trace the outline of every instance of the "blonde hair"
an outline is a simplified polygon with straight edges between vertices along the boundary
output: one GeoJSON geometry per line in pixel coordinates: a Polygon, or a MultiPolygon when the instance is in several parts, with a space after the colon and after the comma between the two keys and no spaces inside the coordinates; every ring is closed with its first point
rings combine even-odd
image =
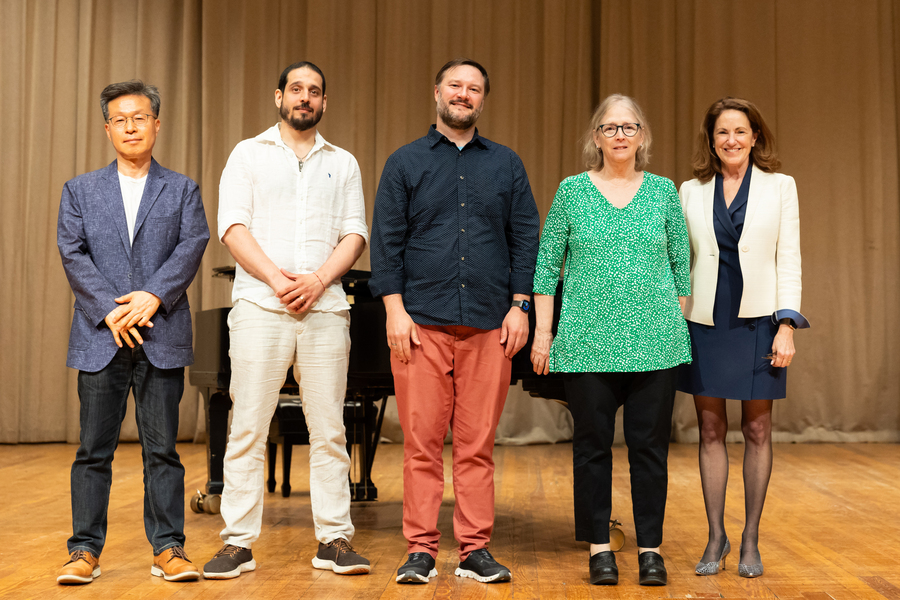
{"type": "Polygon", "coordinates": [[[596,108],[590,121],[589,128],[584,138],[583,159],[587,170],[602,170],[604,163],[602,152],[598,150],[593,137],[594,132],[598,131],[606,115],[614,105],[621,104],[632,112],[640,125],[640,129],[643,133],[644,138],[642,146],[638,148],[635,158],[635,171],[643,171],[649,163],[652,138],[651,132],[644,113],[633,98],[620,94],[612,94],[603,100],[596,108]]]}

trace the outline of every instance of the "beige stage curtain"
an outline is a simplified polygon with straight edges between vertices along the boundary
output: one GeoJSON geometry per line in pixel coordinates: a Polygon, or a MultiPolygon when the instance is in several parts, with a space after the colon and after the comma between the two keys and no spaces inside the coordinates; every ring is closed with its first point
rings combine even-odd
{"type": "MultiPolygon", "coordinates": [[[[78,441],[79,415],[76,372],[64,367],[74,299],[64,274],[56,245],[56,222],[63,183],[76,175],[105,166],[116,157],[105,135],[98,94],[107,83],[139,77],[158,86],[161,92],[161,129],[154,154],[161,164],[200,180],[200,2],[155,0],[135,1],[1,0],[0,7],[0,190],[3,284],[0,293],[0,374],[0,442],[78,441]]],[[[190,439],[196,427],[197,391],[188,387],[182,405],[180,435],[190,439]]],[[[122,434],[124,439],[137,439],[133,414],[127,415],[122,434]]],[[[199,307],[201,287],[197,281],[188,292],[193,305],[199,307]]]]}
{"type": "MultiPolygon", "coordinates": [[[[777,440],[900,440],[900,324],[897,313],[900,290],[900,195],[898,179],[897,83],[900,70],[900,16],[891,0],[728,1],[712,0],[465,0],[455,3],[415,0],[106,1],[0,0],[0,202],[3,208],[0,307],[0,442],[77,441],[78,407],[74,373],[64,367],[72,299],[55,248],[55,225],[61,184],[77,174],[104,166],[114,157],[103,131],[97,97],[106,83],[139,76],[160,86],[163,98],[157,159],[199,181],[214,238],[219,175],[234,145],[276,123],[273,95],[281,68],[300,58],[316,62],[327,75],[328,107],[320,129],[325,138],[355,154],[362,168],[369,218],[383,163],[396,148],[423,135],[434,119],[432,88],[435,71],[449,58],[466,54],[484,63],[491,75],[492,90],[478,127],[483,135],[515,149],[525,161],[541,214],[545,216],[560,179],[580,171],[580,139],[594,105],[609,92],[633,94],[646,110],[656,140],[650,170],[681,183],[690,177],[690,157],[702,112],[722,95],[742,95],[758,103],[777,136],[785,172],[796,178],[800,192],[805,284],[803,309],[814,329],[796,333],[799,356],[791,370],[788,400],[775,402],[777,440]]],[[[509,441],[560,439],[567,432],[564,412],[513,389],[500,436],[509,441]],[[552,423],[550,436],[534,424],[552,423]]],[[[190,294],[195,310],[229,305],[230,284],[211,277],[211,268],[232,262],[224,248],[213,238],[190,294]]],[[[202,426],[196,390],[186,389],[180,434],[189,440],[202,426]]],[[[679,397],[674,426],[677,440],[697,439],[691,400],[679,397]]],[[[367,253],[356,266],[368,269],[367,253]]]]}

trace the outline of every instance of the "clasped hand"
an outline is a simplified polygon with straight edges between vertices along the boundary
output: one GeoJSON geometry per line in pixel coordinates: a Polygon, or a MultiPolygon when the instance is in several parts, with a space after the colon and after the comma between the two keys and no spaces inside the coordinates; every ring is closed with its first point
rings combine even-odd
{"type": "Polygon", "coordinates": [[[295,313],[305,312],[314,306],[325,291],[325,285],[316,274],[294,274],[282,268],[280,272],[280,277],[272,286],[276,295],[282,304],[286,305],[288,312],[295,313]]]}
{"type": "Polygon", "coordinates": [[[114,299],[120,305],[109,313],[104,320],[111,331],[117,346],[121,348],[123,339],[130,348],[135,348],[134,343],[143,344],[143,340],[137,328],[142,327],[153,328],[151,319],[158,309],[161,303],[160,299],[151,293],[138,290],[114,299]]]}

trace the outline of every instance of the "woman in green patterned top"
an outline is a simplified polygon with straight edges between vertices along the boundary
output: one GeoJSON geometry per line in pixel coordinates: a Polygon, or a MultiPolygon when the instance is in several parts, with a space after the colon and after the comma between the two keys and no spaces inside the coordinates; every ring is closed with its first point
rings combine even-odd
{"type": "Polygon", "coordinates": [[[690,293],[690,246],[679,198],[671,180],[645,172],[652,137],[642,112],[632,98],[614,94],[603,101],[594,113],[585,145],[586,172],[567,178],[560,185],[542,232],[534,286],[537,323],[531,357],[536,373],[564,372],[567,399],[574,421],[573,457],[576,539],[591,543],[590,574],[593,584],[615,584],[619,580],[615,559],[609,545],[609,520],[611,512],[612,447],[617,407],[624,405],[624,428],[630,466],[633,508],[642,585],[666,585],[667,574],[660,550],[667,489],[667,457],[676,379],[675,366],[691,361],[689,336],[680,305],[690,293]],[[565,257],[562,311],[555,340],[552,333],[553,297],[565,257]]]}

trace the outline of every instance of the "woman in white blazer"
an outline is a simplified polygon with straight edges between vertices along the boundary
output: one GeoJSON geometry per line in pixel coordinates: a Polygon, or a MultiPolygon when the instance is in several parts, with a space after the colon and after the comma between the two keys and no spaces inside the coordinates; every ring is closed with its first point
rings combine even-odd
{"type": "Polygon", "coordinates": [[[800,313],[801,275],[798,198],[793,178],[776,172],[780,166],[771,133],[758,109],[750,101],[728,97],[715,102],[705,114],[693,162],[694,179],[683,184],[680,193],[691,242],[691,296],[683,309],[692,338],[693,362],[682,369],[679,389],[694,396],[700,433],[700,470],[709,526],[708,544],[695,570],[698,575],[717,574],[731,548],[723,525],[728,462],[725,440],[727,429],[726,398],[741,400],[743,433],[745,444],[743,471],[746,516],[740,551],[739,575],[756,578],[764,572],[758,548],[758,528],[772,466],[771,417],[773,399],[786,397],[786,368],[794,358],[793,330],[810,326],[800,313]]]}

